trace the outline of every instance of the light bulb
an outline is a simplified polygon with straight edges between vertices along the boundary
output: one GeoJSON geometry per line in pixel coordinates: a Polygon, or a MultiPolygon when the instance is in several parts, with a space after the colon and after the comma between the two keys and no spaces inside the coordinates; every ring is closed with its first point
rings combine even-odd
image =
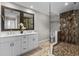
{"type": "Polygon", "coordinates": [[[66,6],[69,4],[66,2],[65,5],[66,6]]]}
{"type": "Polygon", "coordinates": [[[31,8],[33,8],[32,4],[30,7],[31,8]]]}

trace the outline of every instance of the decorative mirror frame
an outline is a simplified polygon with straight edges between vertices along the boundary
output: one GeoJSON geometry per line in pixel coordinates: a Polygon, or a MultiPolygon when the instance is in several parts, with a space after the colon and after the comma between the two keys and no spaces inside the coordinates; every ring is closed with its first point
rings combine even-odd
{"type": "Polygon", "coordinates": [[[24,22],[23,21],[23,13],[25,13],[29,15],[32,15],[33,17],[33,28],[31,29],[27,28],[29,29],[23,29],[26,30],[34,30],[34,14],[29,13],[19,10],[7,7],[1,5],[1,31],[11,31],[9,30],[16,31],[21,29],[22,28],[17,29],[19,28],[15,29],[5,29],[4,26],[4,19],[5,15],[4,14],[4,10],[5,8],[8,9],[16,11],[20,13],[20,23],[24,22]]]}

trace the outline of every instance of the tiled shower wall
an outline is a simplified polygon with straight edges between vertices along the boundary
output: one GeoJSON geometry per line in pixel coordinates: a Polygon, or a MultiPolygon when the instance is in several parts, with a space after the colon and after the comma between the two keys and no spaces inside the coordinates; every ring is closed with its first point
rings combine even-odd
{"type": "Polygon", "coordinates": [[[77,44],[78,42],[79,44],[79,10],[71,10],[60,14],[60,25],[61,23],[60,28],[60,41],[71,43],[77,44]]]}

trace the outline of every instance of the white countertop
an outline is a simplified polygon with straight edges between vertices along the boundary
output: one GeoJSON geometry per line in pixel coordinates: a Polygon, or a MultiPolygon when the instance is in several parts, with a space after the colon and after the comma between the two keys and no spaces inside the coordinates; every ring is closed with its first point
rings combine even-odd
{"type": "Polygon", "coordinates": [[[23,35],[27,35],[38,34],[35,32],[29,32],[25,33],[21,34],[22,33],[18,34],[13,34],[9,35],[11,34],[8,35],[4,34],[0,35],[0,37],[7,37],[18,36],[23,35]]]}
{"type": "Polygon", "coordinates": [[[36,32],[26,32],[28,33],[18,34],[6,35],[7,34],[1,35],[0,36],[0,44],[4,42],[7,42],[15,40],[19,40],[19,37],[23,36],[27,35],[25,36],[30,35],[36,35],[38,33],[36,32]],[[17,36],[17,39],[14,38],[17,36]],[[13,38],[15,39],[12,39],[13,38]]]}

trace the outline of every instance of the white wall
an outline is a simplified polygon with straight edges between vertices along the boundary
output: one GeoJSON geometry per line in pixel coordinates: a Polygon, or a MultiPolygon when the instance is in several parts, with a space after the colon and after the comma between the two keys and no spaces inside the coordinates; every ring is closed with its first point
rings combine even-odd
{"type": "MultiPolygon", "coordinates": [[[[0,17],[0,31],[1,29],[1,15],[0,17]]],[[[1,1],[0,3],[0,16],[1,14],[1,1]]]]}
{"type": "Polygon", "coordinates": [[[61,30],[60,29],[60,22],[59,15],[53,14],[51,20],[51,34],[53,34],[53,32],[61,30]]]}
{"type": "Polygon", "coordinates": [[[35,27],[39,29],[38,30],[40,40],[46,40],[44,39],[48,40],[49,38],[49,20],[48,16],[43,15],[39,13],[36,13],[36,18],[38,22],[36,23],[38,23],[38,27],[35,27]]]}
{"type": "MultiPolygon", "coordinates": [[[[49,33],[49,23],[48,16],[44,15],[40,13],[37,13],[37,12],[27,9],[21,6],[15,4],[9,3],[5,3],[7,2],[3,3],[0,3],[0,15],[1,13],[1,5],[2,5],[13,8],[25,11],[26,12],[28,12],[28,11],[29,10],[29,12],[32,12],[30,13],[34,13],[35,17],[34,20],[35,22],[34,21],[35,29],[32,31],[36,31],[39,35],[39,42],[40,40],[44,40],[48,39],[49,33]]],[[[3,35],[1,34],[5,35],[3,34],[8,34],[9,31],[7,31],[1,32],[1,21],[0,22],[0,34],[3,35]]],[[[17,33],[21,33],[18,31],[12,31],[16,34],[17,33]]],[[[0,19],[1,20],[1,17],[0,19]]]]}
{"type": "Polygon", "coordinates": [[[51,31],[52,33],[51,34],[56,31],[59,31],[60,29],[60,25],[59,27],[60,23],[58,22],[53,22],[51,25],[51,31]]]}

